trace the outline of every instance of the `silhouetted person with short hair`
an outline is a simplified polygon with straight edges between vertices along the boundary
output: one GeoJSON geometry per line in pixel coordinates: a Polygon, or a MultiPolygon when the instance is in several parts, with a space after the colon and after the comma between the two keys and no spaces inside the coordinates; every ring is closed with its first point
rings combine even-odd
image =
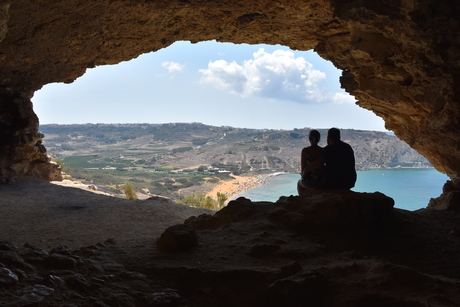
{"type": "Polygon", "coordinates": [[[328,132],[327,141],[328,145],[323,149],[322,154],[326,167],[326,187],[329,188],[350,189],[354,187],[357,177],[355,166],[355,161],[354,152],[351,146],[345,142],[341,141],[340,130],[336,128],[331,128],[328,132]]]}
{"type": "Polygon", "coordinates": [[[322,147],[318,146],[320,139],[320,135],[319,131],[315,130],[311,130],[309,134],[309,141],[311,146],[303,148],[301,152],[301,174],[302,178],[298,181],[298,192],[300,196],[305,189],[305,188],[312,187],[321,187],[324,183],[324,167],[323,162],[319,163],[316,168],[304,172],[307,168],[317,160],[321,158],[322,147]]]}
{"type": "Polygon", "coordinates": [[[308,165],[302,169],[302,178],[314,170],[325,166],[325,180],[321,180],[320,184],[314,186],[306,184],[303,179],[299,180],[298,185],[298,191],[299,195],[303,195],[309,187],[313,187],[337,189],[351,189],[355,184],[357,177],[355,166],[354,152],[350,145],[342,141],[341,142],[340,130],[336,128],[331,128],[328,132],[327,141],[328,145],[322,149],[320,157],[308,165]]]}

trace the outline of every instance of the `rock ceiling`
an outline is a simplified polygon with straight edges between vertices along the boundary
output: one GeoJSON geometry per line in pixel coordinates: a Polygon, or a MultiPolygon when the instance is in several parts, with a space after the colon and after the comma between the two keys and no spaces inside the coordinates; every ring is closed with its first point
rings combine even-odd
{"type": "Polygon", "coordinates": [[[38,129],[38,122],[29,99],[37,89],[50,82],[71,82],[83,74],[87,68],[129,60],[144,53],[158,50],[180,40],[195,42],[210,40],[225,42],[257,44],[282,44],[298,50],[313,50],[343,71],[341,82],[343,88],[356,97],[360,106],[370,110],[385,120],[386,127],[430,160],[437,169],[448,174],[457,186],[460,173],[460,69],[460,5],[456,1],[410,0],[367,1],[361,0],[269,0],[247,1],[225,0],[97,0],[93,1],[71,0],[2,0],[0,4],[0,134],[2,167],[0,175],[17,174],[36,175],[51,179],[60,176],[48,162],[38,129]]]}

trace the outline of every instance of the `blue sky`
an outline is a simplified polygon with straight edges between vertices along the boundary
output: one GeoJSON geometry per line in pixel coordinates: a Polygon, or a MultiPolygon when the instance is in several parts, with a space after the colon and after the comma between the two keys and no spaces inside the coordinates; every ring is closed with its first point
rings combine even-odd
{"type": "Polygon", "coordinates": [[[152,123],[199,122],[210,125],[249,128],[288,129],[309,127],[316,128],[328,128],[333,127],[385,131],[383,120],[372,113],[355,105],[355,99],[340,88],[339,79],[341,72],[330,63],[322,59],[312,51],[294,51],[282,46],[234,44],[210,41],[196,44],[178,42],[157,52],[142,55],[135,59],[115,65],[100,66],[89,70],[71,84],[56,83],[47,85],[35,93],[32,100],[41,124],[126,123],[152,123]]]}

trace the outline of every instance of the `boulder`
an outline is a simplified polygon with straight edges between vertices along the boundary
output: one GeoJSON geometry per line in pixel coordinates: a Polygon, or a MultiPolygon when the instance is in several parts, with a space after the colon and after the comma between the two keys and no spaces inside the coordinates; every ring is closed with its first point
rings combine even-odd
{"type": "Polygon", "coordinates": [[[156,243],[157,249],[160,251],[186,251],[198,245],[198,236],[195,230],[189,226],[185,225],[177,225],[169,227],[163,232],[159,238],[156,243]]]}

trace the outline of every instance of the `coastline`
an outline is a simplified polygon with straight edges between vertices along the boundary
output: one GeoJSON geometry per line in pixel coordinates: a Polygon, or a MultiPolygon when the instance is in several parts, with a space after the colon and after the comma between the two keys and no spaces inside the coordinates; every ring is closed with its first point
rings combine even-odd
{"type": "Polygon", "coordinates": [[[274,177],[283,174],[288,174],[284,172],[279,172],[275,173],[258,175],[252,175],[248,176],[246,175],[240,176],[232,175],[233,179],[220,182],[213,186],[212,190],[205,194],[208,196],[215,198],[218,192],[223,193],[228,197],[227,202],[231,200],[235,196],[243,192],[251,189],[257,186],[264,184],[274,177]]]}
{"type": "MultiPolygon", "coordinates": [[[[288,174],[293,174],[286,172],[278,172],[274,173],[257,175],[247,175],[247,174],[239,176],[232,174],[231,176],[235,179],[224,180],[226,181],[221,181],[210,186],[211,187],[205,192],[206,196],[210,196],[211,198],[216,199],[218,193],[224,193],[227,197],[226,205],[230,201],[236,199],[238,195],[246,191],[267,183],[271,179],[279,175],[288,174]]],[[[358,171],[381,170],[410,169],[435,169],[431,167],[370,167],[363,169],[355,169],[358,171]]]]}

